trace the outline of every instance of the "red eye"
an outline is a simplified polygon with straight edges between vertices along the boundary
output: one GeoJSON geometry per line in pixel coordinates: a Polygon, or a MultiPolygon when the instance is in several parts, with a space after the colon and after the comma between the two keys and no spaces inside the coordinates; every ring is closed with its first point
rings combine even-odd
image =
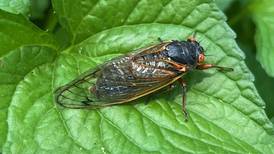
{"type": "Polygon", "coordinates": [[[205,57],[203,53],[201,53],[200,55],[199,53],[198,62],[198,63],[202,63],[205,59],[205,57]]]}

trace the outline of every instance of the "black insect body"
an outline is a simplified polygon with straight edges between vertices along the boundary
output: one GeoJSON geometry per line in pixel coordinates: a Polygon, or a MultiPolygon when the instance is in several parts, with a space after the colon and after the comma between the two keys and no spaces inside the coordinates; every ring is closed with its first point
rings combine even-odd
{"type": "Polygon", "coordinates": [[[73,108],[96,108],[129,102],[136,99],[154,92],[173,83],[178,80],[182,87],[182,110],[187,121],[188,116],[186,110],[186,84],[181,77],[193,69],[199,69],[201,70],[211,68],[217,68],[223,71],[231,71],[234,69],[217,66],[212,64],[204,64],[205,57],[204,50],[196,40],[194,37],[190,37],[187,41],[177,41],[177,40],[165,42],[134,52],[125,55],[117,58],[115,58],[96,68],[88,71],[69,83],[57,89],[55,94],[56,102],[64,107],[73,108]]]}

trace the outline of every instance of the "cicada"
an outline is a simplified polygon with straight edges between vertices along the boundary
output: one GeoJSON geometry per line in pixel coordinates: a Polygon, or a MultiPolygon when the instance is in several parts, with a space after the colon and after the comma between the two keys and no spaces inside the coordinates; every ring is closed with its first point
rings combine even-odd
{"type": "Polygon", "coordinates": [[[182,77],[187,73],[195,69],[202,70],[212,68],[216,68],[222,71],[231,71],[234,69],[205,63],[205,56],[203,47],[198,43],[193,35],[186,40],[182,41],[176,40],[161,42],[155,45],[132,52],[111,60],[84,73],[74,80],[63,86],[58,88],[55,92],[55,98],[57,103],[64,107],[71,108],[97,108],[130,102],[139,98],[155,92],[178,81],[180,83],[182,90],[182,111],[185,116],[185,120],[187,120],[188,116],[186,108],[186,83],[182,77]]]}

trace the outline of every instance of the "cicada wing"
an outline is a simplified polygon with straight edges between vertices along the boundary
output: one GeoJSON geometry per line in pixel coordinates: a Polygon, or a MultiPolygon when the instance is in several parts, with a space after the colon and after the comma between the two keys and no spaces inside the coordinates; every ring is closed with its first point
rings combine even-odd
{"type": "Polygon", "coordinates": [[[93,89],[97,79],[97,75],[100,71],[101,70],[97,68],[88,71],[84,73],[69,83],[63,86],[58,88],[55,92],[55,101],[62,106],[70,108],[83,108],[96,107],[98,103],[99,104],[100,104],[98,99],[96,98],[95,93],[92,92],[93,89]]]}
{"type": "Polygon", "coordinates": [[[119,104],[131,101],[154,92],[175,81],[181,76],[174,72],[161,68],[157,68],[153,66],[146,65],[140,64],[135,61],[136,55],[132,55],[134,56],[124,57],[111,62],[104,66],[100,73],[100,78],[99,76],[96,85],[96,90],[95,88],[97,98],[104,103],[101,104],[101,106],[105,106],[115,104],[119,104]]]}
{"type": "Polygon", "coordinates": [[[115,83],[120,85],[118,85],[112,84],[114,85],[109,85],[109,89],[113,88],[117,88],[117,91],[104,91],[102,96],[101,97],[102,100],[105,100],[105,103],[102,103],[102,106],[107,106],[115,104],[120,104],[135,100],[139,98],[150,94],[157,91],[170,84],[171,84],[181,77],[182,76],[177,76],[173,78],[162,79],[156,80],[155,79],[149,80],[138,80],[126,82],[117,82],[115,83]]]}
{"type": "Polygon", "coordinates": [[[152,46],[120,57],[115,58],[99,67],[97,69],[88,71],[77,78],[71,82],[57,89],[55,93],[55,98],[57,103],[65,107],[74,108],[96,108],[110,105],[115,104],[119,104],[131,101],[158,90],[167,85],[175,81],[179,78],[176,73],[158,68],[147,66],[146,67],[149,71],[142,75],[149,76],[151,77],[140,77],[139,70],[133,67],[135,59],[144,55],[152,54],[160,52],[171,42],[164,42],[156,46],[152,46]],[[139,74],[136,77],[136,73],[139,74]]]}

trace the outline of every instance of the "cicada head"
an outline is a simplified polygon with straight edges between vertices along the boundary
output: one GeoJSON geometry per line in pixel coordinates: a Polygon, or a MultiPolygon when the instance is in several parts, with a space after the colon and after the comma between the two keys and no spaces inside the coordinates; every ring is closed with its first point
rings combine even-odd
{"type": "Polygon", "coordinates": [[[204,50],[202,46],[201,47],[200,43],[195,40],[195,38],[188,38],[187,42],[188,41],[193,46],[194,50],[193,50],[196,57],[196,62],[199,64],[203,63],[205,59],[204,50]]]}
{"type": "Polygon", "coordinates": [[[205,58],[204,54],[204,50],[202,46],[193,38],[191,39],[186,40],[188,41],[174,41],[170,43],[167,47],[168,55],[172,60],[178,63],[187,65],[190,68],[194,68],[199,64],[204,62],[205,58]]]}

